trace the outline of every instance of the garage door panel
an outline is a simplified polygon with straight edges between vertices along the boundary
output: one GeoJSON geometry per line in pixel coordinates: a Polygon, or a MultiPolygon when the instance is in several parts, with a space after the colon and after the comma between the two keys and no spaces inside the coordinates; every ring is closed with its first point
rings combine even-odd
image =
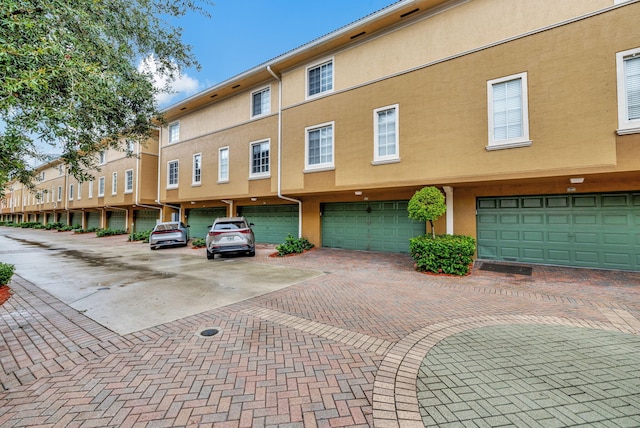
{"type": "Polygon", "coordinates": [[[322,213],[322,232],[323,246],[328,247],[362,250],[394,252],[409,252],[409,238],[426,233],[424,223],[414,221],[408,218],[407,206],[409,201],[387,201],[379,202],[375,201],[368,203],[331,203],[323,204],[322,213]]]}
{"type": "Polygon", "coordinates": [[[640,194],[636,193],[567,195],[479,198],[477,202],[478,252],[479,258],[510,260],[539,263],[634,270],[640,270],[640,194]],[[520,215],[520,223],[513,221],[513,215],[520,215]],[[517,204],[513,199],[520,199],[517,204]]]}
{"type": "MultiPolygon", "coordinates": [[[[298,205],[290,204],[285,205],[277,205],[247,206],[241,207],[241,212],[250,222],[254,224],[252,228],[256,238],[256,242],[260,243],[279,244],[284,242],[288,235],[298,236],[299,217],[298,216],[298,205]]],[[[339,219],[344,219],[345,215],[343,212],[339,219]]]]}

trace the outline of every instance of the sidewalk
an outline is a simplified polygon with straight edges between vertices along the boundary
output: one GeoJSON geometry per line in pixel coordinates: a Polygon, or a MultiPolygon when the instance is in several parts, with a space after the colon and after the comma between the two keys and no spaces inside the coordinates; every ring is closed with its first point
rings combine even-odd
{"type": "Polygon", "coordinates": [[[17,276],[11,285],[15,294],[0,310],[0,377],[6,392],[0,392],[0,426],[247,426],[329,427],[340,426],[562,426],[577,425],[640,426],[640,274],[540,267],[534,267],[531,276],[488,272],[475,267],[472,275],[462,278],[432,276],[414,272],[409,256],[320,249],[296,257],[276,258],[260,255],[255,262],[323,271],[325,275],[258,297],[120,337],[17,276]],[[199,334],[206,329],[218,329],[217,335],[204,337],[199,334]]]}

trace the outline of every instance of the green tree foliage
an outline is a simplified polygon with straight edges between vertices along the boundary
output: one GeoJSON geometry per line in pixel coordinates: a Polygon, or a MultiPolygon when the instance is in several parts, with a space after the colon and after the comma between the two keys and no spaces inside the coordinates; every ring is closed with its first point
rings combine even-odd
{"type": "Polygon", "coordinates": [[[69,167],[70,173],[80,179],[88,179],[87,171],[96,167],[96,153],[107,148],[124,149],[129,141],[146,141],[152,129],[154,120],[160,117],[153,96],[168,91],[168,85],[163,88],[154,87],[151,69],[171,83],[185,67],[199,66],[189,47],[181,42],[182,30],[167,21],[192,11],[209,16],[206,7],[212,5],[211,0],[36,0],[3,0],[0,9],[0,160],[0,190],[8,180],[18,180],[28,186],[31,182],[33,173],[28,162],[29,158],[45,160],[35,141],[47,143],[55,147],[69,167]],[[144,60],[152,66],[145,70],[137,66],[144,60]]]}
{"type": "Polygon", "coordinates": [[[433,221],[436,220],[446,212],[446,206],[444,196],[440,190],[432,186],[428,186],[417,191],[410,200],[408,206],[409,218],[419,221],[428,222],[430,223],[432,231],[432,236],[435,237],[435,233],[433,221]]]}

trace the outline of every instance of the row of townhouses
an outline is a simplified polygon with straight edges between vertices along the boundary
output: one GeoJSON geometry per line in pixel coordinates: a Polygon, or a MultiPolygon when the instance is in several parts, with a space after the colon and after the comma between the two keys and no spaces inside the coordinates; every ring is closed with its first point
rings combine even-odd
{"type": "Polygon", "coordinates": [[[179,219],[190,225],[191,237],[204,236],[215,216],[244,215],[253,223],[258,242],[279,243],[289,234],[307,237],[315,246],[406,253],[410,237],[425,233],[425,225],[407,219],[407,202],[416,190],[428,185],[438,186],[446,197],[447,213],[436,225],[436,232],[476,236],[478,258],[533,263],[633,270],[640,268],[640,1],[606,0],[400,0],[379,11],[244,72],[164,110],[166,123],[146,145],[129,147],[132,154],[108,152],[101,156],[102,167],[91,182],[77,183],[56,160],[42,167],[37,196],[14,186],[2,206],[2,220],[52,222],[138,230],[150,229],[157,220],[179,219]]]}

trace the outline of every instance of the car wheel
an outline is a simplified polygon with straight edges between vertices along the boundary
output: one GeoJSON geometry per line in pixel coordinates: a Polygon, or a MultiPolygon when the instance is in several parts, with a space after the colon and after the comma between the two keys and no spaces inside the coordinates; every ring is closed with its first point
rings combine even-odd
{"type": "Polygon", "coordinates": [[[207,249],[207,259],[210,260],[211,260],[215,258],[215,254],[214,253],[210,253],[207,249]]]}
{"type": "Polygon", "coordinates": [[[248,255],[250,257],[255,257],[256,253],[255,254],[255,249],[254,249],[250,251],[249,250],[248,255]]]}
{"type": "Polygon", "coordinates": [[[151,246],[150,249],[153,250],[157,250],[157,247],[151,246]]]}

